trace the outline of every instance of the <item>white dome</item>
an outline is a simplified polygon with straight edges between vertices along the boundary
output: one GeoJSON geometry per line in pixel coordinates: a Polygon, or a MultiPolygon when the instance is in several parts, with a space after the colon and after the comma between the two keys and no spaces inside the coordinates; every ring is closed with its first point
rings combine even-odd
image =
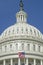
{"type": "Polygon", "coordinates": [[[42,35],[39,30],[32,26],[27,24],[28,23],[16,23],[16,24],[11,26],[4,31],[1,36],[4,38],[4,37],[17,36],[18,34],[18,36],[22,35],[26,35],[36,37],[41,38],[42,36],[42,35]]]}
{"type": "Polygon", "coordinates": [[[28,24],[27,23],[27,14],[23,11],[19,11],[16,15],[17,23],[16,24],[11,26],[4,31],[1,36],[1,38],[5,38],[13,36],[19,36],[24,35],[27,36],[25,35],[32,37],[38,38],[42,38],[42,33],[37,29],[35,27],[28,24]]]}

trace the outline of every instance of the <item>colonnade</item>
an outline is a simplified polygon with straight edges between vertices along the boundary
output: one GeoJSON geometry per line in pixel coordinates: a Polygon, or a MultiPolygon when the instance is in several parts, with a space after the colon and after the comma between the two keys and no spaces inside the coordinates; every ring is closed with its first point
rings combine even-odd
{"type": "MultiPolygon", "coordinates": [[[[29,65],[29,61],[27,57],[26,60],[26,61],[24,65],[29,65]]],[[[16,65],[21,65],[21,61],[19,57],[18,59],[18,64],[16,65]]],[[[33,65],[38,65],[36,63],[36,59],[33,59],[33,65]]],[[[13,65],[13,59],[10,59],[10,65],[13,65]]],[[[3,60],[3,65],[6,65],[6,60],[3,60]]],[[[43,65],[43,60],[40,60],[40,65],[43,65]]]]}

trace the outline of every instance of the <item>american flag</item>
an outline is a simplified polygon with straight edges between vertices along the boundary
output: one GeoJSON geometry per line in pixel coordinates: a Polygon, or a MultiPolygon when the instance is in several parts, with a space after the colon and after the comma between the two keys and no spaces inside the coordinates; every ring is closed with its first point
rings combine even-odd
{"type": "Polygon", "coordinates": [[[20,58],[25,58],[25,52],[20,52],[18,53],[19,57],[20,58]]]}

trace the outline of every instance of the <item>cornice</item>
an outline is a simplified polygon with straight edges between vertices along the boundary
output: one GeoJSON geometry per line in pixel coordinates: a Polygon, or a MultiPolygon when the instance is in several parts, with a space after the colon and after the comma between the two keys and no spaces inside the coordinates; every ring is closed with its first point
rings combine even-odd
{"type": "Polygon", "coordinates": [[[43,39],[37,38],[32,36],[28,36],[23,35],[19,36],[12,36],[5,38],[0,39],[0,43],[3,43],[8,41],[17,40],[27,40],[34,41],[38,42],[43,43],[43,39]]]}

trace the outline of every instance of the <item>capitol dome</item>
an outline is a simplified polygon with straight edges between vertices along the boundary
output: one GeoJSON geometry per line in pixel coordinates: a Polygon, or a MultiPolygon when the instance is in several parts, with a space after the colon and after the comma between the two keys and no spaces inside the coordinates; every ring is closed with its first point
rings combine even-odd
{"type": "MultiPolygon", "coordinates": [[[[16,13],[16,23],[13,25],[9,27],[1,34],[1,38],[7,38],[13,36],[18,36],[18,37],[23,35],[31,37],[33,37],[37,38],[42,39],[42,34],[38,29],[31,25],[27,23],[27,14],[23,9],[23,7],[20,3],[20,11],[16,13]]],[[[22,4],[23,4],[23,3],[22,2],[22,4]]]]}
{"type": "Polygon", "coordinates": [[[37,38],[42,39],[42,34],[38,29],[31,25],[27,23],[27,14],[23,11],[19,11],[18,13],[17,11],[16,18],[17,20],[16,24],[13,25],[9,27],[2,33],[1,37],[4,38],[10,37],[13,36],[18,36],[18,37],[23,35],[31,37],[33,37],[37,38]]]}
{"type": "Polygon", "coordinates": [[[7,28],[0,36],[0,65],[43,65],[43,34],[35,27],[27,23],[27,15],[23,8],[23,4],[22,0],[20,0],[20,11],[16,13],[16,23],[13,25],[7,28]]]}

